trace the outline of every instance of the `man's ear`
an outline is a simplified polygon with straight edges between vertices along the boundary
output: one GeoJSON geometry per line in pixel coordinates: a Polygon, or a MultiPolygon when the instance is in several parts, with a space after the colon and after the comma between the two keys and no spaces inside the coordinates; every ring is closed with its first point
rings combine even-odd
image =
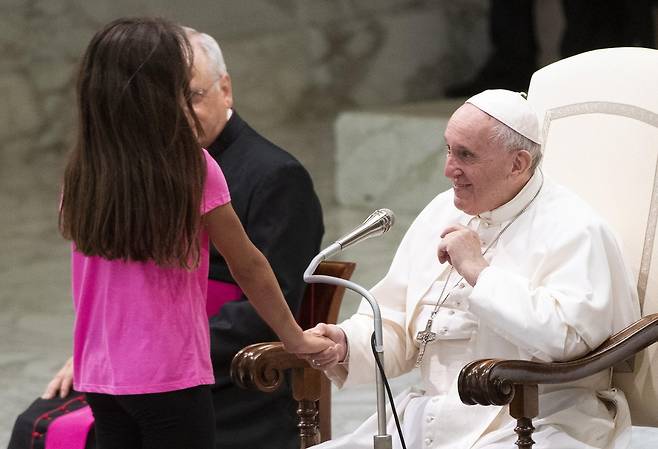
{"type": "Polygon", "coordinates": [[[232,108],[233,106],[232,84],[230,76],[228,73],[221,76],[219,83],[224,99],[226,108],[232,108]]]}
{"type": "Polygon", "coordinates": [[[519,150],[514,153],[512,172],[515,175],[519,175],[524,173],[529,170],[532,164],[532,156],[528,151],[524,150],[519,150]]]}

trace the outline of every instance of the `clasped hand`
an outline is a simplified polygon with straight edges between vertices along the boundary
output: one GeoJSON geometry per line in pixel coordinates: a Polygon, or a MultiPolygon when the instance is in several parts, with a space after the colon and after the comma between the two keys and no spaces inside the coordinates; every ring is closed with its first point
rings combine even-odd
{"type": "Polygon", "coordinates": [[[482,255],[481,250],[480,238],[476,232],[469,228],[462,225],[452,225],[442,231],[441,236],[442,240],[439,244],[438,249],[438,258],[441,263],[447,262],[451,264],[460,275],[471,285],[475,285],[481,271],[489,265],[482,255]]]}
{"type": "Polygon", "coordinates": [[[345,359],[347,351],[347,340],[345,334],[342,329],[338,326],[331,324],[320,323],[313,328],[306,330],[305,333],[317,336],[321,336],[330,339],[334,344],[321,351],[315,353],[300,355],[299,357],[308,361],[313,368],[325,370],[333,367],[345,359]]]}

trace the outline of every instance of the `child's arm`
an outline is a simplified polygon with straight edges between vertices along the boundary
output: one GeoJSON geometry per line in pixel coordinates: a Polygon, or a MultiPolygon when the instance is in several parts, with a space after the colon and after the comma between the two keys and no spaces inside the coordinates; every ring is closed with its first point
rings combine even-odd
{"type": "Polygon", "coordinates": [[[333,345],[332,341],[325,338],[302,332],[286,303],[275,276],[267,260],[259,250],[249,240],[241,224],[230,203],[218,207],[204,215],[204,221],[214,245],[227,262],[232,275],[257,312],[279,337],[288,351],[295,353],[315,353],[333,345]]]}

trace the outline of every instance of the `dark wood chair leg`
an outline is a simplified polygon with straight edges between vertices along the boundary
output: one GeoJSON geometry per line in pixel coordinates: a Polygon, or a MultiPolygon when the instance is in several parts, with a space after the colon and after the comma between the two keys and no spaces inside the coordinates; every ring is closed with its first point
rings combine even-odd
{"type": "Polygon", "coordinates": [[[534,430],[534,426],[532,424],[532,418],[518,418],[517,421],[517,425],[514,430],[517,434],[518,438],[515,444],[519,449],[531,449],[535,443],[531,436],[534,430]]]}
{"type": "Polygon", "coordinates": [[[519,449],[532,449],[534,442],[532,439],[532,434],[534,430],[532,423],[532,419],[538,415],[538,385],[515,385],[515,391],[513,399],[509,406],[509,412],[512,417],[517,419],[517,425],[515,428],[518,438],[515,444],[519,449]]]}
{"type": "Polygon", "coordinates": [[[320,443],[321,437],[319,429],[318,412],[317,402],[321,395],[321,380],[322,372],[310,368],[294,368],[292,371],[292,390],[294,399],[298,401],[298,407],[297,414],[299,418],[298,428],[300,435],[300,448],[305,449],[309,447],[320,443]]]}
{"type": "Polygon", "coordinates": [[[315,401],[301,400],[298,404],[297,414],[299,418],[298,428],[300,436],[300,448],[303,449],[320,443],[320,434],[318,431],[318,413],[317,406],[315,401]]]}

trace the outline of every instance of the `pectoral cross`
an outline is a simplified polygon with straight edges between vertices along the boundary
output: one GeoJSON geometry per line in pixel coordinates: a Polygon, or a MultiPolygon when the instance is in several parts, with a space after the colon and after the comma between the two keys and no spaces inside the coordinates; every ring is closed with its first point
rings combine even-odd
{"type": "Polygon", "coordinates": [[[431,328],[433,321],[431,318],[428,321],[424,330],[417,333],[416,339],[420,344],[419,354],[415,363],[415,367],[420,367],[426,348],[427,344],[432,341],[436,340],[436,333],[432,332],[431,328]]]}

